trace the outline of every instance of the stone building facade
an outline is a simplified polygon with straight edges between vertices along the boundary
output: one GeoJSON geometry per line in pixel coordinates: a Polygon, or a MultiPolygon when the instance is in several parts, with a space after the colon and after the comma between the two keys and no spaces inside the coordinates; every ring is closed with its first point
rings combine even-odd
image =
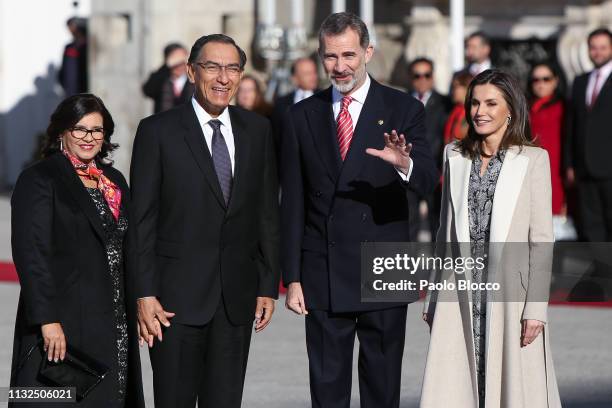
{"type": "MultiPolygon", "coordinates": [[[[91,90],[103,98],[116,119],[116,141],[122,145],[115,157],[117,166],[127,174],[132,140],[139,120],[151,112],[151,104],[142,97],[140,87],[148,74],[162,63],[162,49],[167,42],[178,41],[190,46],[200,35],[221,31],[235,38],[246,51],[249,59],[247,70],[265,80],[283,64],[278,55],[293,56],[317,52],[317,27],[334,8],[341,7],[358,13],[366,11],[372,20],[369,25],[375,32],[377,52],[369,67],[370,73],[377,79],[399,87],[406,87],[406,62],[418,56],[429,56],[436,64],[436,87],[443,92],[447,90],[452,71],[450,63],[450,0],[277,0],[185,0],[170,2],[166,0],[92,0],[90,32],[90,56],[91,90]],[[261,39],[271,32],[297,39],[298,46],[272,57],[261,46],[274,47],[274,33],[267,43],[261,39]]],[[[570,82],[576,74],[591,69],[587,54],[586,38],[589,31],[600,26],[612,27],[612,0],[465,0],[465,34],[482,29],[492,37],[495,51],[494,59],[502,62],[519,75],[529,68],[529,62],[534,59],[549,58],[557,59],[570,82]]]]}

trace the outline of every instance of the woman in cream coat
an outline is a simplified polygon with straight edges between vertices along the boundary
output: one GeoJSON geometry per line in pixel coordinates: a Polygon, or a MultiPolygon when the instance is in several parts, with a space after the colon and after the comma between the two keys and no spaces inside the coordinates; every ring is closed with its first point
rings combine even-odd
{"type": "MultiPolygon", "coordinates": [[[[551,181],[548,155],[545,150],[531,145],[527,104],[518,84],[510,75],[496,70],[487,70],[476,77],[469,86],[465,106],[469,128],[468,136],[461,141],[449,144],[445,149],[441,223],[437,236],[437,251],[450,250],[454,256],[487,255],[487,266],[480,275],[474,270],[465,278],[474,281],[500,281],[504,298],[490,292],[451,291],[428,293],[423,318],[430,324],[431,334],[421,399],[421,408],[544,408],[561,406],[550,350],[547,322],[547,297],[550,280],[553,233],[551,203],[551,181]]],[[[432,279],[454,281],[459,277],[452,271],[442,271],[432,279]]]]}

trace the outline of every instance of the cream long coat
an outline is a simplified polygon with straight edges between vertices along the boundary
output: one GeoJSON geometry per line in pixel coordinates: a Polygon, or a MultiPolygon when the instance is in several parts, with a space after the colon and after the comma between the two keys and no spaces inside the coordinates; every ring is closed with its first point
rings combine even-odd
{"type": "MultiPolygon", "coordinates": [[[[487,303],[486,369],[486,408],[544,408],[561,406],[550,350],[548,325],[532,344],[520,348],[521,319],[535,319],[547,322],[547,303],[537,291],[548,290],[552,262],[551,253],[553,239],[550,166],[547,152],[539,147],[523,147],[521,151],[515,147],[507,151],[496,186],[491,219],[490,242],[524,244],[504,244],[505,251],[496,243],[489,256],[489,274],[502,273],[510,295],[510,301],[487,303]],[[532,249],[532,243],[549,243],[539,250],[532,249]]],[[[455,300],[441,301],[440,293],[428,293],[424,309],[433,315],[433,319],[420,405],[423,408],[478,408],[477,384],[473,341],[471,308],[469,292],[452,291],[443,295],[455,300]]],[[[442,197],[441,223],[436,242],[454,243],[455,250],[469,257],[469,244],[455,245],[470,242],[468,219],[468,185],[472,161],[459,153],[454,143],[445,148],[445,173],[442,197]]],[[[455,276],[451,271],[445,278],[452,280],[455,276]]]]}

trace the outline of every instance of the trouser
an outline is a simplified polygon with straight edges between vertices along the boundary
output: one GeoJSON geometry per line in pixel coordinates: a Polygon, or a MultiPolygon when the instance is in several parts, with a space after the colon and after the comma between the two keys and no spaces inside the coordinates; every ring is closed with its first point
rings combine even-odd
{"type": "Polygon", "coordinates": [[[219,305],[211,321],[204,325],[198,326],[185,325],[171,322],[171,326],[164,329],[162,342],[155,341],[154,347],[150,351],[150,355],[153,372],[154,398],[156,408],[194,408],[197,400],[199,408],[226,408],[241,407],[241,402],[251,335],[252,325],[236,326],[230,322],[221,299],[219,305]]]}
{"type": "Polygon", "coordinates": [[[582,239],[591,242],[605,242],[612,241],[612,180],[579,179],[577,182],[577,194],[579,214],[579,221],[578,228],[582,239]]]}
{"type": "Polygon", "coordinates": [[[356,334],[359,340],[359,355],[358,362],[361,408],[399,408],[401,377],[401,366],[404,346],[407,306],[393,308],[376,311],[348,313],[336,313],[319,310],[310,310],[306,318],[306,335],[309,364],[312,406],[318,408],[348,408],[350,404],[352,377],[353,348],[356,334]]]}

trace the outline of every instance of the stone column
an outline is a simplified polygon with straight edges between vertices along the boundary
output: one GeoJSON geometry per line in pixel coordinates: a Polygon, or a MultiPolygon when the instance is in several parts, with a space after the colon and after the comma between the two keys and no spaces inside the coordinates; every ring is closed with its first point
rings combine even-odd
{"type": "Polygon", "coordinates": [[[146,113],[144,99],[140,88],[144,72],[144,20],[147,16],[144,0],[127,2],[119,1],[93,2],[90,23],[89,66],[90,90],[102,99],[113,117],[115,124],[115,131],[111,139],[121,147],[112,155],[117,168],[127,177],[129,172],[129,167],[133,138],[138,122],[146,113]]]}
{"type": "Polygon", "coordinates": [[[454,71],[457,71],[461,69],[464,63],[464,31],[465,7],[464,0],[451,0],[450,15],[450,20],[451,32],[450,38],[451,44],[451,66],[454,71]]]}
{"type": "Polygon", "coordinates": [[[332,0],[332,9],[331,13],[335,13],[342,12],[346,10],[346,0],[332,0]]]}
{"type": "Polygon", "coordinates": [[[370,37],[370,44],[376,47],[377,43],[376,32],[374,28],[374,7],[373,0],[360,0],[360,6],[359,10],[361,19],[362,19],[368,28],[368,30],[370,37]]]}
{"type": "Polygon", "coordinates": [[[450,35],[448,19],[443,16],[437,7],[423,2],[425,4],[413,6],[411,16],[406,19],[406,24],[409,26],[411,34],[404,50],[404,56],[408,62],[417,57],[426,57],[431,59],[435,65],[435,86],[438,91],[444,94],[448,93],[448,87],[452,74],[450,55],[450,35]]]}

